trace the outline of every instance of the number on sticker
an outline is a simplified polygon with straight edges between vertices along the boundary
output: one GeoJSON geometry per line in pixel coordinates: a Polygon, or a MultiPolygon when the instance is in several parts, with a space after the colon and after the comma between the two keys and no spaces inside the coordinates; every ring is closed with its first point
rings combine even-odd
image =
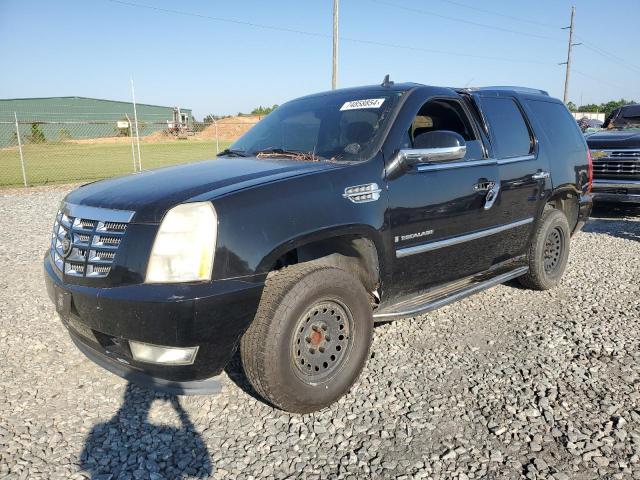
{"type": "Polygon", "coordinates": [[[379,98],[375,99],[366,99],[350,101],[344,103],[340,109],[340,111],[350,110],[357,109],[378,108],[382,105],[385,100],[384,98],[379,98]]]}

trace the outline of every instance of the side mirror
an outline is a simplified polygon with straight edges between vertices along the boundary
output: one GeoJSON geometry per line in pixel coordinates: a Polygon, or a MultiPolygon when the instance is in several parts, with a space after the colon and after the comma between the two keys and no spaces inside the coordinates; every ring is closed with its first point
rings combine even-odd
{"type": "Polygon", "coordinates": [[[415,165],[427,163],[437,163],[453,161],[463,159],[466,154],[466,143],[462,136],[455,132],[443,130],[439,131],[426,132],[415,137],[414,142],[414,148],[410,149],[403,149],[399,150],[396,156],[391,162],[387,171],[387,176],[391,179],[396,178],[404,173],[411,167],[415,165]]]}

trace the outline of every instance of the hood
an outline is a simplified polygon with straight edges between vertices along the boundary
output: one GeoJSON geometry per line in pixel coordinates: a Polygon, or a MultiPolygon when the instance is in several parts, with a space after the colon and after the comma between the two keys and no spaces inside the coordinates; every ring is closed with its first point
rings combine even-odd
{"type": "Polygon", "coordinates": [[[633,148],[640,149],[640,130],[608,130],[606,131],[596,132],[585,137],[590,149],[626,149],[633,148]]]}
{"type": "Polygon", "coordinates": [[[329,162],[308,162],[279,159],[264,159],[236,157],[230,158],[224,157],[218,159],[174,166],[105,180],[85,185],[68,194],[64,201],[75,204],[106,208],[135,211],[133,223],[156,223],[160,221],[167,210],[196,196],[212,199],[218,196],[237,190],[290,177],[339,167],[329,162]]]}

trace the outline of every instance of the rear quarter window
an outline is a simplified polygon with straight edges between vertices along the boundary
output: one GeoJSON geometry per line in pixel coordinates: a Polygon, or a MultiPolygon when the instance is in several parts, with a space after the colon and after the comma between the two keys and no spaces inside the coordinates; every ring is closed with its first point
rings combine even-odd
{"type": "Polygon", "coordinates": [[[562,151],[571,151],[583,148],[584,140],[576,122],[564,105],[558,103],[552,102],[533,100],[528,100],[528,105],[535,116],[546,137],[554,149],[562,151]]]}

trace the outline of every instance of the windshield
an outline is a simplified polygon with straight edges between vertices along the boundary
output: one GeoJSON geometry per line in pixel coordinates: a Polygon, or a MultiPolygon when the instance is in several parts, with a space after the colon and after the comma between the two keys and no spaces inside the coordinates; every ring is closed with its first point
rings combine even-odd
{"type": "Polygon", "coordinates": [[[625,130],[630,129],[636,130],[640,129],[640,105],[628,105],[615,110],[605,121],[604,128],[611,129],[625,130]]]}
{"type": "Polygon", "coordinates": [[[286,156],[302,160],[324,159],[346,161],[360,161],[370,157],[388,122],[391,113],[404,92],[370,91],[365,93],[339,92],[294,100],[283,105],[272,112],[233,144],[228,150],[248,155],[286,156]],[[304,154],[297,156],[291,154],[296,152],[304,154]]]}

